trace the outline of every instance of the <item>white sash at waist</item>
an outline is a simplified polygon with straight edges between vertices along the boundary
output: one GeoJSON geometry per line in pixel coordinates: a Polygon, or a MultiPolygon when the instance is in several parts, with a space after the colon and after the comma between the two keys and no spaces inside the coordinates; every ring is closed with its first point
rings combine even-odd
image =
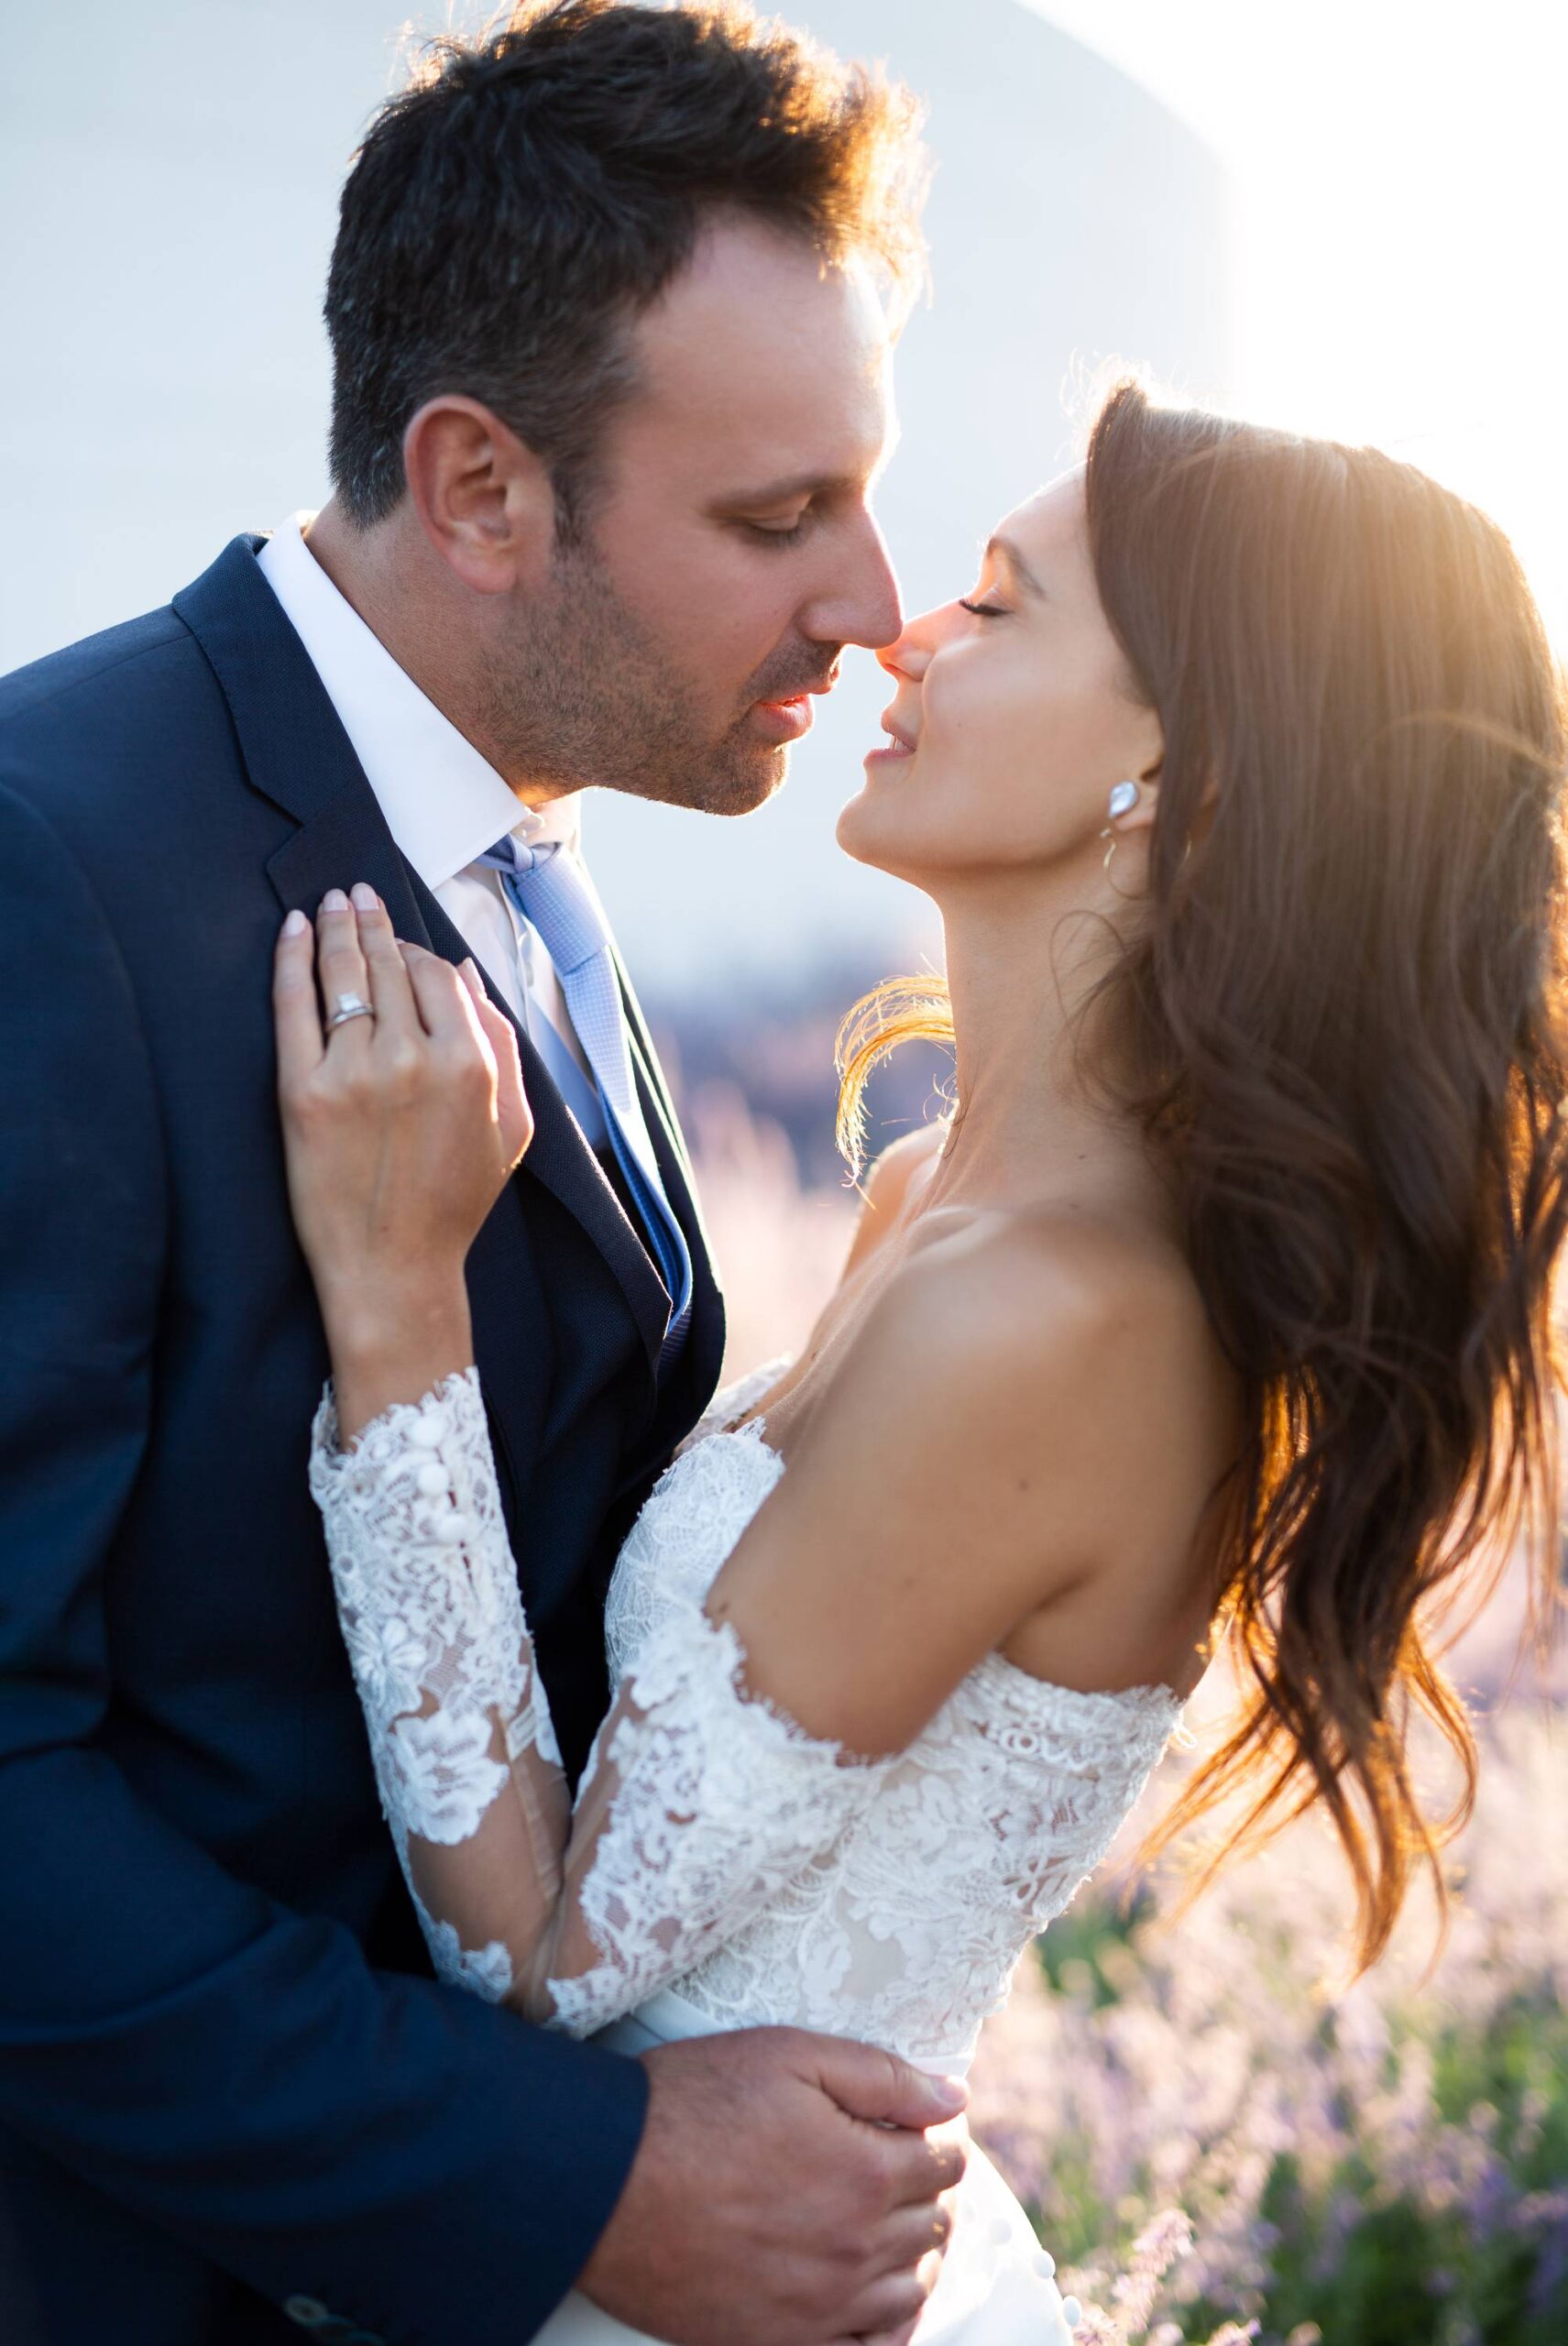
{"type": "MultiPolygon", "coordinates": [[[[719,2033],[728,2024],[718,2021],[672,1988],[661,1990],[632,2013],[611,2023],[595,2040],[610,2050],[635,2056],[658,2045],[719,2033]]],[[[915,2057],[910,2064],[928,2074],[965,2077],[974,2057],[972,2045],[956,2053],[915,2057]]]]}

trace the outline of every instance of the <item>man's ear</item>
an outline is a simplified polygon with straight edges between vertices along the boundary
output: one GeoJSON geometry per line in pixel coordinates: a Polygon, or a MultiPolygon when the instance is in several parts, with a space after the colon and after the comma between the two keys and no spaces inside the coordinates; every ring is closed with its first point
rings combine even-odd
{"type": "Polygon", "coordinates": [[[410,421],[404,434],[402,454],[409,495],[429,543],[457,578],[476,593],[495,594],[540,586],[548,569],[555,533],[555,500],[547,466],[482,402],[459,394],[442,394],[424,403],[410,421]]]}

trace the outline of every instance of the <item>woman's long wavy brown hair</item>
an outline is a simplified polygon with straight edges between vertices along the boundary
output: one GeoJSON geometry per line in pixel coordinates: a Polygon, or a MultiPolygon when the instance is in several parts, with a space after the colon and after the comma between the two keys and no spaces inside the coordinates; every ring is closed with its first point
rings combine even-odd
{"type": "MultiPolygon", "coordinates": [[[[1102,608],[1165,739],[1146,923],[1094,999],[1116,1095],[1172,1169],[1194,1275],[1244,1395],[1246,1431],[1221,1596],[1244,1694],[1238,1720],[1156,1831],[1152,1854],[1229,1792],[1245,1789],[1237,1844],[1256,1842],[1321,1799],[1343,1845],[1356,1886],[1362,1964],[1384,1948],[1416,1865],[1430,1865],[1442,1897],[1441,1842],[1470,1812],[1476,1758],[1465,1712],[1429,1646],[1435,1614],[1486,1584],[1515,1540],[1532,1541],[1538,1622],[1559,1601],[1552,1271],[1568,1221],[1568,875],[1564,865],[1564,687],[1519,563],[1500,530],[1461,499],[1381,452],[1272,433],[1199,411],[1161,409],[1130,381],[1113,389],[1091,429],[1086,475],[1089,532],[1102,608]],[[1412,1712],[1433,1719],[1460,1763],[1463,1792],[1446,1817],[1425,1813],[1406,1748],[1412,1712]]],[[[939,985],[902,980],[858,1006],[841,1037],[841,1131],[853,1141],[866,1072],[894,1042],[947,1025],[939,985]]]]}

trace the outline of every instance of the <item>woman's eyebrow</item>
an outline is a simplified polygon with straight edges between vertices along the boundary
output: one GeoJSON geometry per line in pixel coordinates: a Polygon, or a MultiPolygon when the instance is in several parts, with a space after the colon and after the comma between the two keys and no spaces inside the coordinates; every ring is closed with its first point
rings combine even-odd
{"type": "Polygon", "coordinates": [[[1025,589],[1040,598],[1045,599],[1045,590],[1016,544],[1006,536],[998,534],[989,540],[985,551],[987,559],[1000,558],[1025,589]]]}

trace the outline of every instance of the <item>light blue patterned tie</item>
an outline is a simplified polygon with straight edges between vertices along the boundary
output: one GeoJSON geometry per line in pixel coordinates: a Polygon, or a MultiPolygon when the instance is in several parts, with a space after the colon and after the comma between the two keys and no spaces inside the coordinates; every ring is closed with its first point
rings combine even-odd
{"type": "Polygon", "coordinates": [[[576,1035],[592,1070],[616,1157],[639,1211],[673,1307],[660,1357],[661,1376],[668,1370],[684,1343],[690,1322],[693,1280],[687,1244],[665,1194],[633,1074],[620,985],[603,915],[569,849],[553,841],[532,850],[509,835],[477,861],[496,872],[519,914],[533,926],[554,962],[576,1035]]]}

